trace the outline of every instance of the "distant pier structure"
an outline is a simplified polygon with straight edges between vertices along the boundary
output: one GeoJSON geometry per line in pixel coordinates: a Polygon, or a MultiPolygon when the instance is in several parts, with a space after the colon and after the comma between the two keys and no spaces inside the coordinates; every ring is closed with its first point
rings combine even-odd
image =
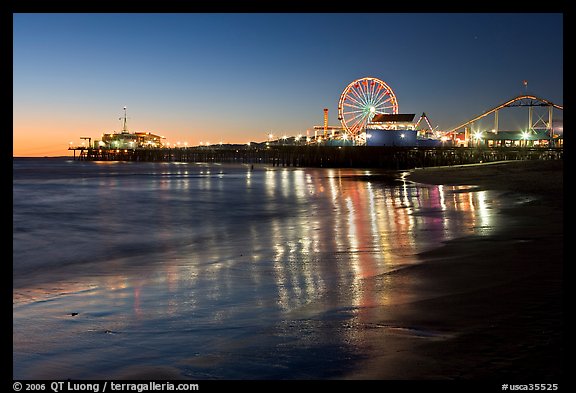
{"type": "Polygon", "coordinates": [[[162,136],[143,131],[130,133],[128,128],[127,121],[127,107],[124,105],[124,115],[118,119],[122,121],[122,128],[120,132],[111,132],[102,134],[100,139],[95,139],[93,143],[91,143],[91,138],[87,137],[81,137],[81,139],[88,140],[88,144],[78,147],[74,147],[70,144],[69,150],[79,150],[82,156],[82,148],[89,149],[106,150],[127,149],[160,148],[164,147],[163,139],[166,139],[162,136]]]}

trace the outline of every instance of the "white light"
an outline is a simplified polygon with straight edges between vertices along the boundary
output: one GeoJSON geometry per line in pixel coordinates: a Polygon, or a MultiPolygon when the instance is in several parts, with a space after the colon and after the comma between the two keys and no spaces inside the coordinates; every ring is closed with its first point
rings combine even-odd
{"type": "Polygon", "coordinates": [[[370,108],[370,112],[373,113],[375,113],[376,109],[374,106],[371,106],[370,108]]]}
{"type": "Polygon", "coordinates": [[[405,136],[405,134],[403,133],[399,135],[401,136],[399,137],[404,138],[405,136]]]}

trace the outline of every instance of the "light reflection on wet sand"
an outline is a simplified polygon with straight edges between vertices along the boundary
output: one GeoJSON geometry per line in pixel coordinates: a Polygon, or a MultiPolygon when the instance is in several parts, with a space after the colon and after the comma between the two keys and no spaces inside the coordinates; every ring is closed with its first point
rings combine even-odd
{"type": "MultiPolygon", "coordinates": [[[[489,234],[496,222],[492,193],[445,186],[419,186],[400,180],[382,179],[370,171],[327,169],[246,169],[192,168],[182,165],[151,181],[127,182],[114,177],[99,179],[93,189],[102,214],[95,220],[102,230],[125,236],[126,242],[142,237],[155,246],[151,252],[116,255],[100,265],[75,266],[73,275],[55,272],[48,282],[21,281],[15,276],[14,303],[14,378],[106,378],[136,366],[169,366],[185,378],[336,378],[363,356],[363,332],[367,324],[386,319],[386,307],[416,300],[423,294],[411,292],[410,276],[392,273],[420,262],[416,255],[449,239],[475,233],[489,234]],[[152,194],[159,202],[142,206],[154,210],[144,226],[135,207],[123,211],[127,220],[120,224],[111,218],[127,206],[109,203],[115,191],[130,200],[152,194]],[[137,231],[126,235],[126,222],[136,224],[137,231]],[[190,228],[173,225],[175,218],[190,223],[190,228]],[[171,204],[184,202],[176,212],[171,204]]],[[[95,237],[99,248],[114,247],[113,237],[95,237]]]]}

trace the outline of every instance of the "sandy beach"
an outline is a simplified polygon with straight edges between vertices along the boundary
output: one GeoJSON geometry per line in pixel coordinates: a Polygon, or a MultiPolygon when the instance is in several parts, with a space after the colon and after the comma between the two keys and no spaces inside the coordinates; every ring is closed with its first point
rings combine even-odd
{"type": "Polygon", "coordinates": [[[424,263],[393,273],[406,276],[420,299],[388,308],[386,320],[373,320],[366,336],[373,353],[359,370],[346,377],[352,379],[485,380],[512,380],[524,383],[558,382],[563,373],[562,356],[563,346],[562,342],[563,200],[563,161],[515,161],[453,167],[421,168],[411,171],[408,179],[418,183],[477,186],[476,190],[497,190],[503,195],[522,195],[525,202],[502,209],[504,225],[488,236],[468,236],[446,242],[443,247],[419,254],[424,263]]]}

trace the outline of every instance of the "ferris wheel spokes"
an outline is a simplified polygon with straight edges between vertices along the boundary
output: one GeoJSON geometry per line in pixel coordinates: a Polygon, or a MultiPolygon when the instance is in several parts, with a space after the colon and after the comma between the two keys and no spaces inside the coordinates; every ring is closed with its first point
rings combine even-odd
{"type": "Polygon", "coordinates": [[[338,111],[340,120],[344,129],[354,137],[360,136],[363,130],[376,114],[394,113],[398,113],[398,107],[396,98],[391,88],[384,82],[379,79],[370,77],[366,77],[354,81],[346,87],[340,97],[338,111]]]}
{"type": "Polygon", "coordinates": [[[343,128],[349,133],[354,136],[358,136],[375,115],[385,113],[398,113],[398,105],[395,94],[386,83],[376,78],[367,77],[355,80],[346,87],[340,97],[338,108],[338,118],[342,123],[343,128]]]}

